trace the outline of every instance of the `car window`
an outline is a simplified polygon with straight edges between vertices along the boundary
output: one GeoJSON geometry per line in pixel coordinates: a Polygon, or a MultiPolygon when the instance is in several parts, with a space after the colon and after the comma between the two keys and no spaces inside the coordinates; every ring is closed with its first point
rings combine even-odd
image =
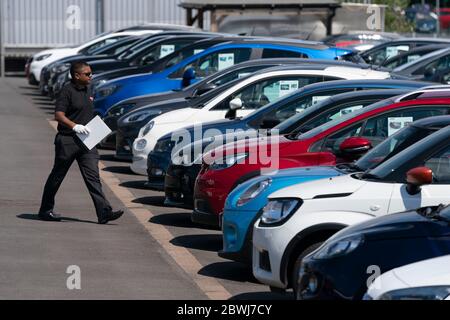
{"type": "Polygon", "coordinates": [[[434,107],[424,107],[406,108],[402,110],[392,110],[381,115],[370,118],[363,122],[353,125],[349,128],[344,129],[337,133],[332,134],[324,139],[320,142],[314,144],[310,150],[311,152],[320,151],[329,151],[334,153],[338,153],[340,144],[348,137],[357,136],[361,136],[366,138],[371,142],[374,147],[390,136],[417,120],[424,118],[441,115],[448,114],[450,108],[441,106],[434,107]]]}
{"type": "Polygon", "coordinates": [[[393,57],[398,55],[399,54],[409,51],[410,47],[411,46],[407,44],[403,44],[401,45],[389,45],[374,52],[368,55],[369,56],[365,59],[369,59],[368,63],[369,62],[373,64],[380,65],[386,60],[393,57]]]}
{"type": "Polygon", "coordinates": [[[97,42],[87,47],[82,50],[82,53],[87,55],[91,54],[94,51],[104,46],[115,42],[121,39],[127,37],[125,36],[119,36],[115,37],[111,37],[97,42]]]}
{"type": "Polygon", "coordinates": [[[175,72],[170,75],[169,78],[182,78],[183,74],[187,69],[191,68],[195,70],[196,77],[202,78],[242,62],[247,61],[250,59],[251,52],[252,50],[248,48],[235,48],[233,49],[228,49],[214,52],[206,55],[192,62],[183,68],[181,68],[175,72]]]}
{"type": "Polygon", "coordinates": [[[448,147],[443,150],[430,157],[429,159],[425,161],[423,165],[432,169],[433,173],[433,183],[442,184],[446,184],[450,183],[450,147],[448,147]]]}
{"type": "Polygon", "coordinates": [[[151,50],[147,52],[138,58],[139,59],[138,64],[141,65],[147,65],[152,63],[188,45],[192,43],[192,40],[184,40],[180,41],[174,41],[171,43],[165,43],[154,46],[151,50]]]}
{"type": "Polygon", "coordinates": [[[274,49],[264,49],[263,51],[262,58],[308,58],[308,57],[305,53],[291,51],[274,49]]]}
{"type": "Polygon", "coordinates": [[[250,66],[245,68],[241,68],[225,74],[223,76],[216,79],[212,82],[217,86],[221,85],[229,82],[233,80],[243,78],[259,70],[273,66],[274,65],[259,65],[257,66],[250,66]]]}
{"type": "Polygon", "coordinates": [[[232,99],[239,98],[242,100],[243,105],[243,109],[257,109],[269,103],[273,102],[286,95],[291,93],[308,84],[324,81],[324,77],[299,75],[295,76],[281,76],[255,82],[239,90],[230,97],[218,105],[213,108],[213,110],[225,110],[229,109],[229,103],[232,99]]]}

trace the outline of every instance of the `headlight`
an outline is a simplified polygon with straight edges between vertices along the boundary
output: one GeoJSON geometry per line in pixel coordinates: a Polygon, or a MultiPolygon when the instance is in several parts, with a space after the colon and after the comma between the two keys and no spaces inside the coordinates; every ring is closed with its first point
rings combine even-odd
{"type": "Polygon", "coordinates": [[[50,57],[52,54],[46,54],[39,56],[34,59],[36,61],[41,61],[46,59],[50,57]]]}
{"type": "Polygon", "coordinates": [[[99,88],[97,91],[98,95],[101,97],[105,97],[109,96],[115,92],[118,88],[118,86],[116,85],[112,85],[103,88],[99,88]]]}
{"type": "Polygon", "coordinates": [[[161,110],[155,110],[146,110],[138,111],[134,112],[124,119],[123,122],[127,123],[138,122],[142,121],[149,117],[153,115],[154,116],[158,115],[162,113],[161,110]]]}
{"type": "Polygon", "coordinates": [[[241,206],[245,204],[256,197],[270,185],[272,181],[272,179],[268,178],[266,179],[258,182],[250,186],[239,198],[237,202],[237,206],[241,206]]]}
{"type": "Polygon", "coordinates": [[[146,139],[138,139],[140,140],[136,141],[135,145],[135,149],[138,151],[140,151],[144,150],[147,144],[147,143],[146,139]]]}
{"type": "Polygon", "coordinates": [[[107,113],[109,117],[110,116],[119,117],[123,115],[136,106],[136,104],[120,104],[109,109],[107,113]]]}
{"type": "Polygon", "coordinates": [[[363,235],[355,235],[333,241],[327,242],[321,247],[318,250],[313,257],[315,259],[327,259],[347,254],[353,251],[357,248],[363,243],[364,239],[363,235]]]}
{"type": "Polygon", "coordinates": [[[450,296],[450,286],[430,286],[428,287],[418,287],[403,289],[395,290],[385,293],[378,298],[380,300],[444,300],[450,296]]]}
{"type": "Polygon", "coordinates": [[[234,165],[248,157],[248,153],[239,153],[241,154],[237,154],[223,157],[224,158],[214,160],[214,162],[210,165],[210,169],[213,170],[220,170],[228,168],[233,166],[234,165]]]}
{"type": "Polygon", "coordinates": [[[302,203],[302,199],[290,198],[284,199],[278,199],[270,200],[268,204],[264,207],[261,219],[261,224],[267,226],[272,226],[279,225],[284,222],[300,207],[302,203]]]}
{"type": "Polygon", "coordinates": [[[142,136],[144,136],[148,134],[153,127],[154,125],[154,121],[151,121],[143,127],[142,132],[142,136]]]}

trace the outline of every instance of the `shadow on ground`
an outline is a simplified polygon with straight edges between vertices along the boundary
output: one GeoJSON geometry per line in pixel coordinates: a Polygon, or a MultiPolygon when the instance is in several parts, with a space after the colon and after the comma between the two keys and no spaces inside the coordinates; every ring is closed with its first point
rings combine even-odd
{"type": "Polygon", "coordinates": [[[170,242],[174,245],[190,249],[195,249],[205,251],[217,252],[223,247],[222,243],[222,239],[221,235],[217,234],[206,234],[202,235],[186,235],[173,238],[170,242]]]}
{"type": "Polygon", "coordinates": [[[106,167],[102,170],[105,171],[114,173],[125,174],[129,174],[134,175],[134,174],[128,166],[108,166],[110,167],[106,167]]]}
{"type": "Polygon", "coordinates": [[[190,214],[190,210],[185,212],[174,213],[164,214],[160,214],[156,216],[153,216],[150,220],[151,223],[160,224],[160,225],[177,227],[193,229],[192,228],[211,230],[209,227],[197,224],[191,221],[190,214]]]}
{"type": "MultiPolygon", "coordinates": [[[[37,213],[23,213],[16,216],[19,217],[17,218],[28,220],[35,220],[45,222],[53,222],[51,221],[44,221],[39,218],[37,213]]],[[[61,216],[61,222],[79,222],[84,223],[97,224],[97,221],[92,221],[79,219],[61,216]]]]}
{"type": "Polygon", "coordinates": [[[133,203],[138,203],[148,205],[158,206],[162,207],[166,207],[164,204],[164,196],[149,196],[147,197],[143,197],[132,200],[133,203]]]}
{"type": "MultiPolygon", "coordinates": [[[[100,156],[100,160],[105,161],[123,162],[124,163],[131,163],[131,161],[124,160],[118,159],[115,158],[114,154],[101,154],[100,156]]],[[[98,147],[99,150],[113,150],[111,149],[110,149],[98,147]]]]}
{"type": "Polygon", "coordinates": [[[271,292],[251,292],[249,293],[244,293],[236,295],[230,298],[229,300],[294,300],[294,298],[292,292],[288,292],[284,294],[271,292]]]}
{"type": "Polygon", "coordinates": [[[145,185],[147,181],[146,180],[142,180],[140,181],[128,181],[121,183],[120,182],[120,186],[128,188],[144,190],[150,190],[145,185]]]}
{"type": "Polygon", "coordinates": [[[222,262],[216,262],[205,266],[197,272],[200,274],[200,275],[239,282],[246,282],[258,284],[259,282],[254,278],[251,265],[247,265],[242,263],[231,261],[224,261],[222,262]]]}

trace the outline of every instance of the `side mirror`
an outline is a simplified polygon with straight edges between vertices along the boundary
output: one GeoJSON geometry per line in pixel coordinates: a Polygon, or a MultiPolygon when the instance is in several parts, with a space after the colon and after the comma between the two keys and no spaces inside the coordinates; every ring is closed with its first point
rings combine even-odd
{"type": "Polygon", "coordinates": [[[421,185],[432,184],[433,173],[431,169],[427,167],[417,167],[408,171],[406,175],[407,186],[406,187],[407,192],[412,195],[419,193],[421,190],[421,185]]]}
{"type": "Polygon", "coordinates": [[[193,68],[189,68],[184,71],[182,79],[182,86],[185,87],[189,86],[191,83],[196,77],[195,71],[193,68]]]}
{"type": "Polygon", "coordinates": [[[358,158],[372,148],[372,144],[371,143],[368,139],[360,137],[349,137],[342,142],[339,147],[340,150],[343,155],[348,156],[352,158],[358,158]]]}
{"type": "Polygon", "coordinates": [[[207,92],[211,90],[216,88],[217,87],[216,85],[212,83],[208,83],[198,88],[195,93],[195,96],[198,96],[202,95],[207,92]]]}
{"type": "Polygon", "coordinates": [[[243,104],[241,99],[239,98],[235,98],[229,102],[229,106],[231,110],[237,110],[241,108],[242,108],[243,104]]]}

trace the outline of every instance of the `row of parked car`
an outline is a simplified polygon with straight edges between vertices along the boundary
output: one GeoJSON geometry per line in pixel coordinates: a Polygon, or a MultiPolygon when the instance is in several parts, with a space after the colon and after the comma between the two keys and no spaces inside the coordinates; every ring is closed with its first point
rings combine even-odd
{"type": "Polygon", "coordinates": [[[254,277],[278,291],[292,288],[297,299],[444,299],[450,296],[449,268],[436,268],[434,273],[420,271],[448,258],[450,247],[450,85],[450,41],[442,39],[404,38],[389,39],[363,51],[333,46],[329,36],[326,43],[276,38],[241,36],[205,32],[177,26],[145,25],[103,35],[75,49],[55,49],[36,54],[28,64],[28,76],[31,83],[38,82],[42,93],[55,97],[64,84],[71,80],[68,71],[72,61],[84,60],[90,63],[94,73],[93,84],[95,110],[114,132],[101,143],[102,147],[115,149],[116,158],[131,161],[130,169],[136,173],[148,176],[147,188],[165,193],[165,205],[192,209],[191,218],[194,222],[223,230],[223,248],[218,254],[224,258],[252,265],[254,277]]]}

